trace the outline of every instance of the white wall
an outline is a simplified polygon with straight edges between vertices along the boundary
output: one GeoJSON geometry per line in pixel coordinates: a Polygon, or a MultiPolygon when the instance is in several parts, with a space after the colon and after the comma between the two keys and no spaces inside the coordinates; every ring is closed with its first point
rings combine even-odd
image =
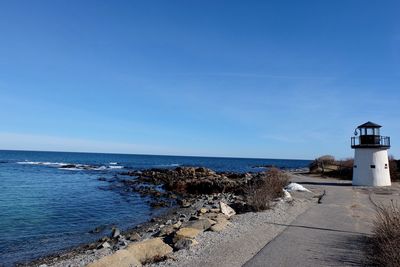
{"type": "Polygon", "coordinates": [[[389,166],[387,149],[377,148],[355,148],[355,154],[353,170],[353,185],[376,186],[390,186],[391,184],[389,166]],[[371,168],[371,165],[375,165],[375,168],[371,168]]]}

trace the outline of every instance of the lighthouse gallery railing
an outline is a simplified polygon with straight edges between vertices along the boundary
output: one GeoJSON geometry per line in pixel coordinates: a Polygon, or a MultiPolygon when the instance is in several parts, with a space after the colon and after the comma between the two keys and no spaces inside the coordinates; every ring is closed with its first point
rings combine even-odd
{"type": "Polygon", "coordinates": [[[390,137],[386,136],[366,135],[360,135],[362,136],[352,137],[351,140],[351,146],[352,148],[363,147],[382,147],[386,148],[390,147],[390,137]]]}

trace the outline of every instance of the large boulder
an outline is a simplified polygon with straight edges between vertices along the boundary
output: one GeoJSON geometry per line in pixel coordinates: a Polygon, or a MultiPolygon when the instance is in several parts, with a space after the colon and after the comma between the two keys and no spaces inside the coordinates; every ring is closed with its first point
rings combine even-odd
{"type": "Polygon", "coordinates": [[[219,216],[215,218],[216,223],[210,227],[210,230],[215,232],[219,232],[225,229],[226,227],[229,223],[225,216],[219,216]]]}
{"type": "Polygon", "coordinates": [[[210,228],[211,231],[216,232],[220,232],[224,230],[226,228],[227,224],[222,223],[218,223],[214,225],[210,228]]]}
{"type": "Polygon", "coordinates": [[[195,239],[196,238],[198,234],[202,232],[202,230],[197,229],[188,227],[184,227],[180,229],[175,233],[174,239],[173,237],[173,241],[175,244],[178,240],[186,238],[193,239],[195,239]]]}
{"type": "Polygon", "coordinates": [[[147,183],[159,185],[164,185],[165,189],[170,190],[168,191],[184,194],[206,194],[226,192],[243,192],[243,187],[247,182],[248,178],[243,174],[225,173],[217,173],[209,169],[201,167],[200,168],[186,167],[178,167],[175,169],[152,169],[141,172],[128,173],[124,173],[125,175],[138,176],[138,177],[133,184],[143,183],[147,183]]]}
{"type": "Polygon", "coordinates": [[[87,265],[87,267],[131,267],[142,266],[141,262],[137,259],[136,259],[135,255],[124,249],[118,251],[113,254],[106,256],[94,262],[87,265]]]}
{"type": "Polygon", "coordinates": [[[164,241],[160,238],[152,238],[154,239],[150,239],[132,244],[127,247],[126,250],[134,256],[138,261],[142,263],[150,261],[156,258],[160,258],[164,257],[173,252],[173,250],[170,246],[163,242],[164,241]]]}
{"type": "Polygon", "coordinates": [[[221,202],[219,203],[221,212],[222,213],[228,217],[229,218],[234,215],[236,214],[235,210],[233,209],[228,205],[223,202],[221,202]]]}
{"type": "Polygon", "coordinates": [[[204,231],[209,229],[212,225],[216,223],[216,222],[207,218],[203,218],[205,219],[193,220],[195,221],[189,221],[183,224],[184,227],[187,227],[197,229],[201,231],[204,231]]]}

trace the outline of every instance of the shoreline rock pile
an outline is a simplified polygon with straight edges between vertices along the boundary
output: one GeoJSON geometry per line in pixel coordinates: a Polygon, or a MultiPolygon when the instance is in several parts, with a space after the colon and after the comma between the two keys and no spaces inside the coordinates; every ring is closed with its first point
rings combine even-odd
{"type": "MultiPolygon", "coordinates": [[[[220,200],[218,208],[213,208],[201,207],[189,218],[185,215],[179,214],[177,221],[174,224],[171,219],[162,224],[156,232],[147,239],[141,241],[137,241],[130,244],[125,244],[111,254],[101,258],[87,265],[89,267],[117,267],[141,266],[145,264],[165,260],[174,252],[183,249],[188,249],[198,244],[196,237],[204,231],[211,231],[218,232],[222,231],[230,224],[229,219],[236,214],[232,208],[220,200]]],[[[112,234],[113,239],[125,240],[130,239],[128,234],[126,237],[121,235],[118,229],[115,229],[112,234]]],[[[101,248],[107,249],[111,249],[111,245],[106,242],[103,243],[101,248]],[[109,244],[104,247],[104,243],[109,244]]],[[[135,233],[136,237],[139,235],[135,233]]]]}
{"type": "MultiPolygon", "coordinates": [[[[189,249],[199,243],[195,240],[202,232],[207,231],[220,232],[227,228],[230,223],[229,220],[237,213],[252,211],[248,203],[246,188],[250,185],[256,185],[268,176],[268,173],[218,173],[206,168],[180,167],[173,169],[153,169],[141,171],[123,172],[108,182],[113,183],[123,183],[117,187],[130,192],[137,192],[142,195],[150,196],[154,207],[163,206],[173,202],[179,204],[179,208],[175,206],[166,213],[132,229],[123,233],[117,228],[112,229],[110,236],[106,236],[95,242],[85,246],[83,250],[86,255],[91,255],[89,260],[85,260],[84,264],[97,259],[87,266],[93,267],[112,266],[137,266],[166,259],[175,251],[189,249]]],[[[92,233],[102,232],[104,228],[96,227],[92,233]]]]}
{"type": "Polygon", "coordinates": [[[129,180],[132,185],[140,183],[145,183],[157,185],[162,185],[165,190],[176,193],[186,195],[191,195],[208,194],[229,192],[238,193],[242,193],[243,186],[257,174],[245,173],[230,173],[224,172],[218,173],[206,168],[200,167],[196,168],[192,167],[178,167],[174,169],[153,169],[142,171],[137,171],[122,173],[122,175],[137,177],[135,180],[129,180]]]}

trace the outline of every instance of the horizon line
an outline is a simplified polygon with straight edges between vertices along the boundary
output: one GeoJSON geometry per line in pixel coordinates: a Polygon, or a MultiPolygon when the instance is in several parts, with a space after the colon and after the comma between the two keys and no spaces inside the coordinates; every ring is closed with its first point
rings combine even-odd
{"type": "Polygon", "coordinates": [[[59,153],[72,153],[93,154],[101,154],[122,155],[128,155],[149,156],[154,156],[175,157],[188,157],[209,158],[216,158],[237,159],[245,159],[266,160],[295,160],[312,161],[312,159],[305,159],[283,158],[266,158],[248,157],[226,156],[211,156],[189,155],[182,155],[160,154],[150,154],[140,153],[136,154],[132,153],[107,152],[99,152],[77,151],[66,151],[44,150],[35,150],[13,149],[1,149],[0,147],[0,151],[6,151],[27,152],[38,152],[59,153]]]}

